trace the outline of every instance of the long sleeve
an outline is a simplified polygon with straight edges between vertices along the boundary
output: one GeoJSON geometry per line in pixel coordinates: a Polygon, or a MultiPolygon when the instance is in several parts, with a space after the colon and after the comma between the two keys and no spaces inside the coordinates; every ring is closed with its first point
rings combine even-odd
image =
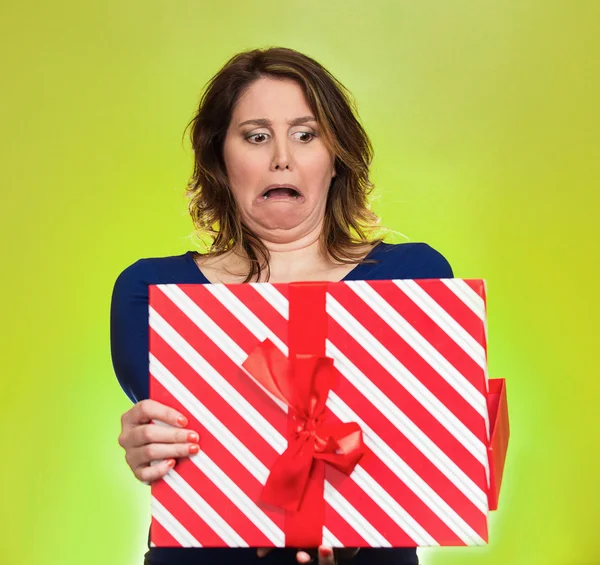
{"type": "Polygon", "coordinates": [[[453,271],[447,259],[439,252],[427,244],[423,243],[415,243],[410,248],[411,254],[410,261],[405,262],[401,278],[412,279],[426,279],[453,278],[453,271]]]}
{"type": "Polygon", "coordinates": [[[113,367],[117,378],[123,390],[134,403],[149,397],[148,340],[149,333],[148,326],[148,289],[147,274],[148,266],[146,260],[140,260],[127,268],[120,274],[115,283],[112,295],[110,314],[110,339],[113,367]]]}

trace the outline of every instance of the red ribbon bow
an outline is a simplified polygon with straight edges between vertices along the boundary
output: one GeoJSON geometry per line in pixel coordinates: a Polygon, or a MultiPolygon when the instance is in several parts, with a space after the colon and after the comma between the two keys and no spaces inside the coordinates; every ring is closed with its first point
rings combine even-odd
{"type": "Polygon", "coordinates": [[[365,452],[361,429],[357,423],[346,423],[330,424],[325,421],[327,413],[326,406],[327,397],[335,381],[332,358],[308,354],[299,354],[289,360],[270,340],[265,340],[252,352],[243,364],[244,368],[266,389],[289,406],[291,419],[288,434],[288,447],[279,457],[271,468],[270,474],[261,494],[261,500],[289,511],[297,510],[301,502],[310,477],[314,459],[323,460],[349,476],[365,452]]]}

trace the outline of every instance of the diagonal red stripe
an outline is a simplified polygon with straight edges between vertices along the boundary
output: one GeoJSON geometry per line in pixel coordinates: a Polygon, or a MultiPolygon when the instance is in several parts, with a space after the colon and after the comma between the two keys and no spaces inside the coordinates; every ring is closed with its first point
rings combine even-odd
{"type": "MultiPolygon", "coordinates": [[[[356,367],[360,371],[366,376],[372,375],[372,380],[379,390],[383,391],[387,396],[429,439],[448,455],[458,453],[461,467],[470,476],[478,472],[480,464],[477,460],[447,428],[427,409],[410,394],[406,388],[372,357],[368,353],[360,343],[356,341],[334,320],[330,318],[330,340],[356,367]]],[[[346,378],[339,382],[337,389],[342,394],[352,394],[351,384],[346,378]]],[[[359,411],[356,413],[361,413],[362,407],[358,404],[359,411]]]]}
{"type": "Polygon", "coordinates": [[[470,287],[473,291],[476,294],[485,300],[485,290],[484,281],[480,279],[463,279],[466,285],[470,287]]]}
{"type": "Polygon", "coordinates": [[[151,522],[150,533],[150,539],[156,546],[161,547],[182,547],[179,543],[161,524],[157,519],[153,517],[151,522]]]}
{"type": "MultiPolygon", "coordinates": [[[[485,379],[485,372],[470,355],[423,310],[406,294],[402,288],[395,285],[379,285],[375,289],[382,298],[404,317],[409,324],[456,369],[479,391],[483,390],[485,379]]],[[[483,322],[479,323],[479,338],[475,341],[483,346],[485,342],[483,322]]],[[[460,320],[455,319],[456,324],[461,325],[460,320]]]]}
{"type": "Polygon", "coordinates": [[[485,338],[483,334],[483,320],[478,316],[444,283],[440,281],[435,281],[439,284],[426,284],[434,281],[414,281],[453,318],[477,341],[485,345],[485,338]]]}
{"type": "MultiPolygon", "coordinates": [[[[206,329],[201,329],[183,312],[164,295],[159,295],[153,303],[153,307],[180,336],[199,353],[202,358],[210,365],[259,412],[268,421],[276,428],[280,430],[285,430],[287,425],[287,416],[275,402],[266,394],[260,386],[237,365],[231,359],[222,349],[213,342],[214,336],[206,329]]],[[[227,320],[221,311],[216,308],[221,304],[211,295],[207,293],[198,299],[198,305],[206,315],[211,314],[212,321],[223,330],[227,329],[228,334],[238,346],[244,347],[246,354],[260,343],[240,322],[227,320]]],[[[208,379],[207,375],[201,375],[202,379],[208,379]]]]}
{"type": "MultiPolygon", "coordinates": [[[[245,514],[190,460],[183,460],[180,465],[178,471],[189,484],[194,486],[195,490],[209,503],[211,507],[218,510],[219,514],[226,518],[227,523],[246,540],[251,540],[251,545],[270,547],[274,545],[261,529],[245,514]]],[[[283,511],[266,507],[256,499],[252,498],[263,511],[279,515],[279,523],[283,523],[283,511]]]]}
{"type": "MultiPolygon", "coordinates": [[[[241,488],[251,500],[258,501],[262,490],[262,486],[238,459],[189,412],[157,381],[153,381],[156,400],[181,411],[189,419],[189,428],[197,430],[200,436],[200,442],[201,450],[225,472],[229,478],[241,488]]],[[[183,476],[194,476],[194,482],[188,483],[202,496],[217,488],[207,479],[201,479],[191,468],[196,468],[194,464],[186,458],[180,458],[174,469],[183,476]]],[[[189,521],[190,513],[178,514],[172,511],[179,521],[204,545],[224,546],[225,542],[207,542],[202,529],[202,525],[195,521],[189,521]]],[[[223,518],[247,541],[247,528],[238,530],[232,525],[230,513],[226,512],[227,508],[221,503],[211,506],[223,518]]],[[[262,509],[281,530],[283,527],[283,517],[278,509],[262,509]]],[[[170,498],[179,498],[162,480],[152,485],[152,492],[155,496],[167,487],[170,494],[164,495],[170,498]]],[[[175,510],[180,511],[184,507],[177,505],[175,510]]],[[[239,517],[234,514],[234,518],[239,521],[239,517]]],[[[166,504],[162,498],[161,503],[166,504]]]]}
{"type": "MultiPolygon", "coordinates": [[[[483,518],[485,524],[485,515],[464,495],[462,491],[419,450],[402,434],[397,429],[393,428],[380,412],[371,405],[363,396],[359,394],[352,398],[345,396],[339,396],[357,414],[360,406],[360,416],[389,448],[402,460],[467,523],[477,530],[483,518]]],[[[455,536],[440,515],[435,514],[397,475],[398,471],[391,470],[384,462],[371,452],[368,458],[361,459],[361,466],[391,494],[395,484],[398,489],[394,497],[408,512],[422,526],[437,540],[449,536],[455,536]]],[[[480,466],[479,480],[474,481],[479,485],[486,480],[484,469],[480,466]]],[[[338,421],[333,413],[330,419],[338,421]]]]}
{"type": "MultiPolygon", "coordinates": [[[[331,294],[355,319],[359,320],[360,325],[405,367],[443,404],[467,427],[472,430],[485,425],[484,420],[468,402],[418,353],[402,338],[393,330],[361,299],[347,285],[337,287],[331,294]]],[[[358,344],[344,328],[343,332],[338,331],[339,325],[331,316],[330,338],[352,361],[356,360],[361,361],[365,358],[370,358],[365,364],[375,361],[372,356],[375,352],[374,346],[369,352],[369,343],[358,344]],[[359,350],[354,346],[346,348],[345,344],[352,343],[359,345],[359,350]]],[[[364,373],[370,375],[378,375],[377,371],[364,373]]]]}
{"type": "MultiPolygon", "coordinates": [[[[154,354],[178,379],[211,413],[223,429],[231,431],[243,444],[247,446],[257,459],[268,468],[273,464],[278,454],[264,437],[251,426],[216,393],[179,357],[167,350],[168,346],[163,342],[164,348],[156,348],[154,354]]],[[[227,471],[228,476],[242,488],[248,492],[254,493],[253,499],[257,499],[262,487],[258,481],[248,470],[230,451],[231,446],[225,445],[189,412],[172,397],[171,393],[153,378],[153,399],[178,409],[189,419],[189,428],[197,431],[200,437],[200,449],[227,471]]]]}
{"type": "MultiPolygon", "coordinates": [[[[365,495],[364,491],[355,482],[333,467],[326,466],[326,478],[346,499],[355,506],[359,500],[359,505],[354,507],[359,508],[361,514],[371,525],[375,526],[378,532],[387,540],[397,546],[415,546],[416,542],[375,502],[369,497],[365,495]]],[[[334,516],[338,516],[336,511],[328,504],[325,524],[331,531],[339,531],[341,536],[346,531],[338,525],[328,521],[334,516]],[[333,514],[329,514],[330,508],[333,514]]],[[[361,459],[360,467],[365,468],[363,463],[368,464],[368,460],[376,457],[370,452],[361,459]]],[[[351,547],[352,540],[341,539],[345,545],[351,547]]],[[[437,518],[432,514],[431,517],[437,522],[437,518]]],[[[366,542],[361,546],[367,546],[366,542]]]]}
{"type": "MultiPolygon", "coordinates": [[[[345,379],[340,379],[340,386],[336,392],[342,401],[348,405],[377,435],[395,453],[403,460],[453,508],[460,508],[459,515],[469,523],[477,521],[481,517],[481,512],[454,483],[450,478],[447,470],[442,466],[441,470],[397,428],[390,423],[380,405],[374,405],[366,398],[345,379]]],[[[466,474],[479,486],[485,483],[486,479],[484,466],[475,461],[469,453],[469,461],[473,463],[466,474]]],[[[462,456],[465,449],[461,447],[458,452],[445,453],[454,462],[462,456]]],[[[463,465],[456,465],[462,469],[463,465]]]]}
{"type": "MultiPolygon", "coordinates": [[[[204,546],[212,546],[221,547],[226,545],[225,543],[211,527],[184,501],[178,496],[164,480],[160,480],[152,484],[152,494],[182,525],[197,540],[204,546]]],[[[151,541],[157,545],[162,545],[160,538],[154,539],[154,531],[151,531],[151,541]]],[[[177,472],[178,465],[174,468],[177,472]]]]}
{"type": "MultiPolygon", "coordinates": [[[[242,302],[253,313],[283,342],[287,344],[288,340],[288,320],[280,315],[278,311],[275,307],[269,300],[264,298],[252,285],[231,285],[228,288],[232,294],[242,302]]],[[[281,285],[272,285],[274,292],[281,292],[281,285]]]]}

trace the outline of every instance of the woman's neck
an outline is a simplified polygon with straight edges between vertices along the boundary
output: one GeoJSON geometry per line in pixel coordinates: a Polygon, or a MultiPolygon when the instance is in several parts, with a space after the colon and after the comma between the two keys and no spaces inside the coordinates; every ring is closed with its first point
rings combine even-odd
{"type": "MultiPolygon", "coordinates": [[[[314,230],[302,237],[289,242],[281,241],[271,241],[268,237],[260,239],[269,252],[269,269],[262,270],[260,282],[266,281],[269,273],[269,283],[284,283],[297,281],[320,280],[336,281],[344,278],[356,265],[352,264],[339,264],[332,261],[330,257],[322,252],[320,240],[321,226],[318,230],[314,230]]],[[[249,259],[244,254],[233,250],[217,257],[203,256],[195,258],[198,266],[206,278],[213,283],[236,283],[243,282],[250,267],[249,259]]],[[[371,246],[365,243],[364,256],[370,251],[371,246]]]]}
{"type": "Polygon", "coordinates": [[[323,255],[320,242],[321,225],[315,229],[298,239],[289,242],[271,241],[267,238],[260,239],[269,252],[270,258],[269,262],[270,280],[274,282],[285,282],[304,279],[312,272],[321,272],[334,266],[329,258],[323,255]]]}

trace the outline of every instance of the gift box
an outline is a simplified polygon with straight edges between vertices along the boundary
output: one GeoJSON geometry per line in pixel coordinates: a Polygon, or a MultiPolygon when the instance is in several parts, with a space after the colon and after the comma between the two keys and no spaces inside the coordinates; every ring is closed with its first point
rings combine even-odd
{"type": "Polygon", "coordinates": [[[200,453],[178,460],[173,470],[152,485],[151,544],[162,547],[315,547],[322,543],[335,547],[394,547],[476,545],[488,543],[488,515],[497,505],[509,434],[505,381],[487,378],[485,283],[481,280],[435,279],[421,280],[314,282],[282,284],[166,284],[149,286],[149,331],[150,398],[179,410],[200,435],[200,453]]]}

